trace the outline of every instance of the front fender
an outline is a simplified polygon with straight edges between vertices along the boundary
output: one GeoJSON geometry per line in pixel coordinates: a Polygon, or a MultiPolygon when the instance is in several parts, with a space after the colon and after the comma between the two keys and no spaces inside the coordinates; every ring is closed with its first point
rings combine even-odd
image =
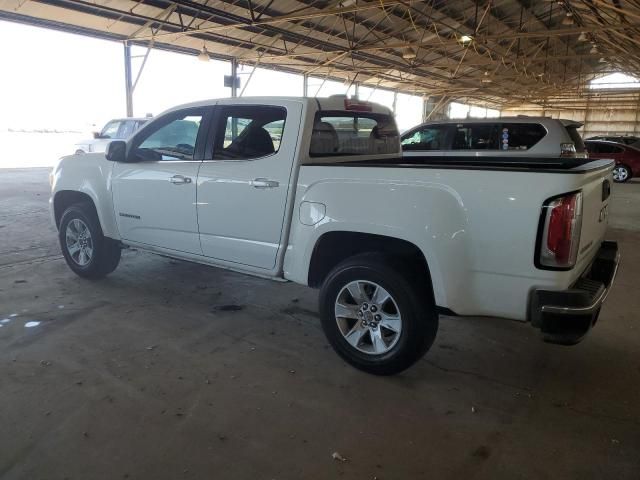
{"type": "Polygon", "coordinates": [[[52,192],[50,203],[53,212],[60,193],[69,191],[82,193],[90,197],[95,206],[102,230],[105,236],[118,240],[120,239],[113,208],[111,186],[113,163],[108,161],[102,152],[82,155],[73,155],[61,158],[54,168],[51,174],[52,192]]]}

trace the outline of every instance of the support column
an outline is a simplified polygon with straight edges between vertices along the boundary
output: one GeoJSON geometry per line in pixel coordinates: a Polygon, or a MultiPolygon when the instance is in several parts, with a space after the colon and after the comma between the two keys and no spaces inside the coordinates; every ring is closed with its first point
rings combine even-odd
{"type": "Polygon", "coordinates": [[[355,96],[356,100],[359,100],[360,98],[360,84],[359,82],[355,82],[355,96]]]}
{"type": "Polygon", "coordinates": [[[398,92],[396,91],[394,91],[394,95],[393,100],[392,109],[394,116],[397,115],[397,102],[398,92]]]}
{"type": "Polygon", "coordinates": [[[306,74],[303,74],[303,97],[308,97],[308,74],[304,73],[306,74]]]}
{"type": "Polygon", "coordinates": [[[131,56],[131,49],[130,45],[126,42],[124,42],[124,56],[125,84],[126,106],[126,113],[127,117],[133,117],[133,90],[132,79],[131,56]]]}
{"type": "Polygon", "coordinates": [[[233,98],[237,97],[238,91],[238,87],[237,64],[237,60],[234,56],[231,61],[231,72],[232,82],[231,91],[231,95],[233,98]]]}

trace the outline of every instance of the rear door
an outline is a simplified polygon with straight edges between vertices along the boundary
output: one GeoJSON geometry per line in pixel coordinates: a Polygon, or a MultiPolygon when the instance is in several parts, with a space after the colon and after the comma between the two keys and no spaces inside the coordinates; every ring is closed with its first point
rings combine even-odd
{"type": "Polygon", "coordinates": [[[197,212],[200,238],[203,254],[216,259],[268,270],[275,268],[278,249],[282,239],[288,193],[292,186],[290,181],[296,152],[299,131],[301,123],[302,103],[293,101],[274,101],[273,105],[218,105],[212,131],[213,144],[211,150],[200,167],[197,192],[197,212]]]}

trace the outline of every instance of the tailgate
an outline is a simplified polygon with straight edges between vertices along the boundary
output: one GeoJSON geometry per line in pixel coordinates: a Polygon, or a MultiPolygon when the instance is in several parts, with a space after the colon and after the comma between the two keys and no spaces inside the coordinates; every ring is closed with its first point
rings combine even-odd
{"type": "Polygon", "coordinates": [[[596,171],[587,173],[582,177],[583,182],[580,188],[582,192],[582,223],[578,254],[576,265],[581,266],[590,263],[596,254],[604,238],[608,223],[608,213],[612,182],[611,169],[601,169],[596,171]]]}

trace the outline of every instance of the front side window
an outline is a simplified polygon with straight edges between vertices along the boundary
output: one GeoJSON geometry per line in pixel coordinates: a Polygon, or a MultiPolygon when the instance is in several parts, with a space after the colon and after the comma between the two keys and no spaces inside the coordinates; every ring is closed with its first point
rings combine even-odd
{"type": "Polygon", "coordinates": [[[399,152],[399,137],[396,125],[392,116],[383,114],[339,112],[318,112],[316,116],[312,133],[309,153],[311,157],[353,155],[393,154],[399,152]]]}
{"type": "Polygon", "coordinates": [[[458,124],[456,127],[452,144],[452,150],[498,150],[498,124],[458,124]]]}
{"type": "Polygon", "coordinates": [[[183,113],[173,117],[170,121],[154,131],[141,142],[135,149],[135,154],[139,160],[153,161],[172,160],[193,160],[195,151],[196,141],[200,127],[203,118],[202,114],[183,113]]]}
{"type": "Polygon", "coordinates": [[[447,133],[449,130],[448,126],[430,126],[419,129],[402,139],[402,148],[406,151],[426,151],[443,150],[447,149],[447,133]]]}
{"type": "Polygon", "coordinates": [[[274,154],[279,150],[286,118],[286,109],[275,106],[236,106],[232,107],[223,107],[216,136],[213,159],[234,160],[245,160],[258,158],[274,154]]]}

